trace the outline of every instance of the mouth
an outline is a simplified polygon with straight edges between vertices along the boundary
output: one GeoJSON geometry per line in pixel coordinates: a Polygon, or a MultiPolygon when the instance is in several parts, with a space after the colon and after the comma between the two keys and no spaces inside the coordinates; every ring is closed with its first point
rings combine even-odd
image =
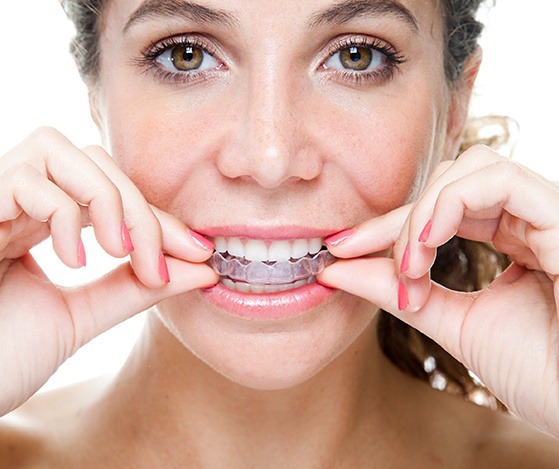
{"type": "Polygon", "coordinates": [[[261,294],[282,292],[299,288],[316,282],[316,275],[322,271],[326,266],[334,262],[335,258],[326,249],[321,238],[285,240],[268,240],[234,237],[214,237],[213,241],[216,247],[214,253],[208,262],[211,267],[220,275],[220,283],[226,288],[237,292],[261,294]]]}

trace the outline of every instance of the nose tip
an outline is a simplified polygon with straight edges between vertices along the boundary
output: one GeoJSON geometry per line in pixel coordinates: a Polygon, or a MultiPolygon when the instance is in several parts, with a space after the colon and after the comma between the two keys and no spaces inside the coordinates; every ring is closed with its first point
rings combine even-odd
{"type": "Polygon", "coordinates": [[[273,119],[248,119],[244,122],[241,118],[234,127],[233,135],[228,138],[228,143],[221,149],[218,164],[220,172],[225,176],[231,179],[251,179],[263,188],[270,189],[278,188],[288,181],[301,180],[309,181],[316,178],[321,172],[323,163],[318,150],[311,142],[305,132],[305,128],[297,123],[301,120],[292,111],[291,113],[277,116],[273,119]]]}
{"type": "Polygon", "coordinates": [[[221,148],[218,166],[222,174],[231,179],[253,180],[263,188],[272,189],[282,186],[286,181],[301,180],[312,180],[320,174],[322,167],[320,155],[309,138],[305,117],[307,96],[303,86],[284,71],[277,70],[272,74],[266,71],[253,73],[246,84],[238,89],[244,90],[231,101],[237,107],[235,114],[238,118],[232,123],[224,147],[221,148]]]}

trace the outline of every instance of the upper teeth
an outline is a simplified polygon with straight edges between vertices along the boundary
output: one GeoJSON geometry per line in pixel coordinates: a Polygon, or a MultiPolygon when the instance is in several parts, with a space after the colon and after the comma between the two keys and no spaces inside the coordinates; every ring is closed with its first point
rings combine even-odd
{"type": "Polygon", "coordinates": [[[231,255],[237,257],[243,257],[250,261],[270,262],[301,258],[309,254],[316,254],[322,247],[322,238],[288,240],[274,241],[268,241],[257,239],[249,239],[234,237],[227,238],[223,237],[218,237],[214,239],[217,251],[222,253],[227,252],[231,255]]]}

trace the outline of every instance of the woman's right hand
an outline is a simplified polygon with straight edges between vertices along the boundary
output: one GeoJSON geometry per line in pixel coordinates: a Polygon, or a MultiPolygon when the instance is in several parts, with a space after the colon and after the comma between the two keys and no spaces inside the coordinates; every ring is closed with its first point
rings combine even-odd
{"type": "Polygon", "coordinates": [[[0,158],[0,416],[22,404],[40,388],[65,360],[91,339],[117,324],[167,297],[193,289],[210,286],[218,281],[217,275],[204,263],[212,254],[212,244],[190,230],[178,219],[151,206],[132,182],[100,147],[91,147],[80,151],[55,129],[45,128],[37,131],[18,146],[0,158]],[[131,260],[93,283],[76,288],[62,288],[53,284],[42,271],[29,252],[31,248],[50,236],[57,256],[69,267],[78,268],[86,263],[80,235],[81,228],[91,224],[99,244],[111,256],[120,258],[130,255],[131,260]]]}

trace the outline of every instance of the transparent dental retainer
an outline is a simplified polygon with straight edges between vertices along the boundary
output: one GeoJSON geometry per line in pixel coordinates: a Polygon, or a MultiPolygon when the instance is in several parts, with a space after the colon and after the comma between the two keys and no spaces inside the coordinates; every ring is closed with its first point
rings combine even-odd
{"type": "Polygon", "coordinates": [[[208,263],[220,276],[229,278],[236,281],[260,285],[279,285],[288,284],[314,277],[326,267],[334,262],[335,257],[326,250],[322,250],[315,254],[306,256],[302,258],[279,261],[250,261],[243,258],[232,256],[227,253],[214,252],[208,263]]]}

